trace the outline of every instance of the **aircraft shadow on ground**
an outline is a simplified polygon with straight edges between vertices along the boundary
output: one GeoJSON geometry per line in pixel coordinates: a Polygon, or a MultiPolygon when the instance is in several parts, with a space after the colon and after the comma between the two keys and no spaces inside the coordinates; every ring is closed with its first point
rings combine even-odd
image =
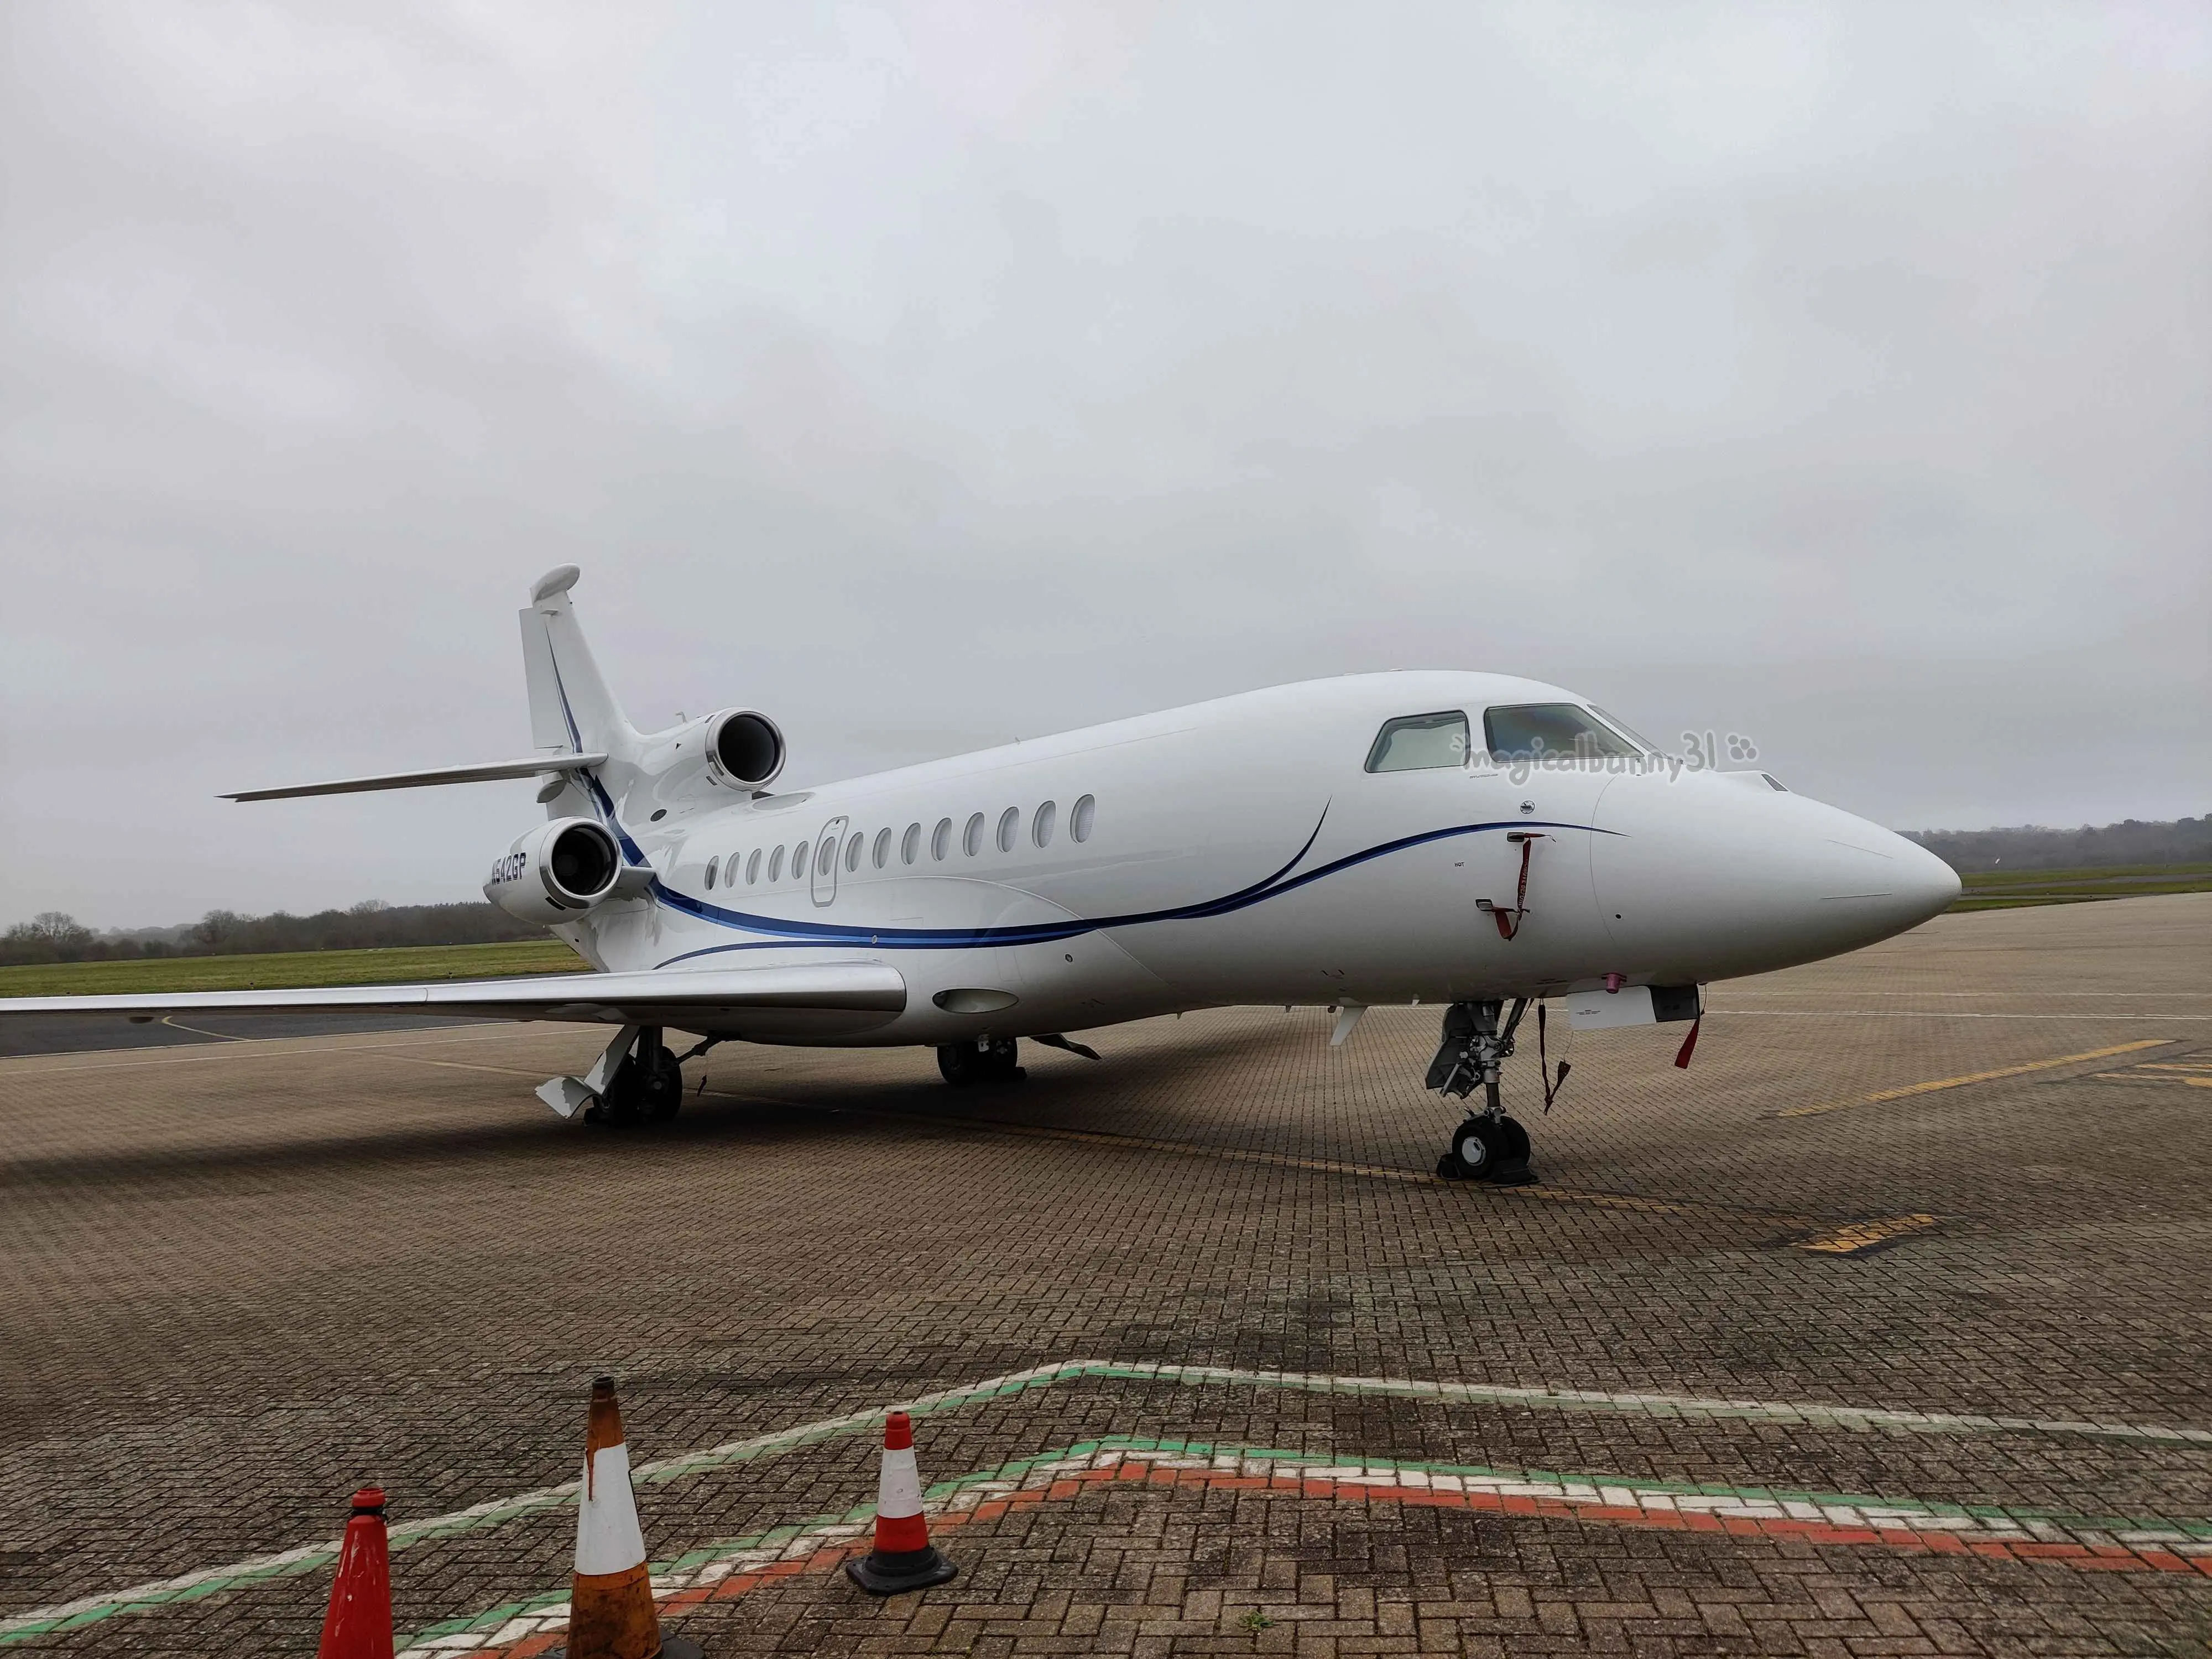
{"type": "Polygon", "coordinates": [[[514,1111],[441,1123],[390,1124],[343,1133],[316,1132],[199,1146],[157,1146],[125,1150],[92,1149],[41,1157],[0,1158],[0,1195],[58,1184],[165,1185],[197,1182],[212,1176],[398,1170],[492,1159],[618,1157],[665,1149],[739,1146],[761,1146],[842,1138],[860,1131],[859,1113],[910,1117],[919,1127],[936,1120],[1002,1118],[1048,1127],[1079,1127],[1112,1131],[1111,1122],[1068,1123],[1171,1079],[1188,1079],[1194,1066],[1231,1063],[1274,1049],[1281,1039],[1270,1032],[1213,1036],[1185,1047],[1152,1048],[1098,1062],[1073,1060],[1032,1066],[1021,1083],[951,1090],[931,1074],[898,1082],[773,1078],[757,1083],[741,1075],[711,1080],[703,1097],[688,1091],[680,1115],[666,1123],[609,1128],[559,1121],[520,1097],[514,1111]]]}

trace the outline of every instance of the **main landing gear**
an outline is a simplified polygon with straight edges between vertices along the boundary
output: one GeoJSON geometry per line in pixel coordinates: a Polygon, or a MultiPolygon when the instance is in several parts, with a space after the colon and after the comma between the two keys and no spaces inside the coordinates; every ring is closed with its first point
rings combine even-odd
{"type": "Polygon", "coordinates": [[[661,1122],[675,1117],[680,1107],[684,1088],[680,1060],[663,1042],[662,1028],[641,1027],[630,1053],[613,1069],[598,1098],[583,1113],[585,1122],[603,1127],[622,1127],[643,1122],[661,1122]]]}
{"type": "Polygon", "coordinates": [[[663,1042],[663,1028],[640,1024],[624,1025],[593,1064],[581,1075],[556,1076],[539,1087],[536,1095],[559,1116],[605,1127],[665,1121],[676,1115],[683,1097],[682,1064],[703,1054],[723,1039],[708,1036],[682,1055],[673,1054],[663,1042]]]}
{"type": "Polygon", "coordinates": [[[1453,1098],[1466,1099],[1480,1084],[1486,1101],[1458,1127],[1436,1167],[1438,1176],[1449,1180],[1476,1179],[1509,1186],[1529,1184],[1536,1179],[1529,1166],[1530,1143],[1524,1127],[1504,1113],[1499,1088],[1500,1062],[1514,1052],[1514,1033],[1528,1007],[1528,999],[1519,999],[1506,1015],[1503,1001],[1457,1002],[1449,1006],[1444,1016],[1440,1045],[1427,1073],[1426,1086],[1453,1098]]]}
{"type": "Polygon", "coordinates": [[[987,1039],[939,1046],[936,1054],[940,1072],[947,1084],[956,1086],[1017,1081],[1026,1075],[1019,1063],[1017,1042],[1013,1038],[987,1039]]]}

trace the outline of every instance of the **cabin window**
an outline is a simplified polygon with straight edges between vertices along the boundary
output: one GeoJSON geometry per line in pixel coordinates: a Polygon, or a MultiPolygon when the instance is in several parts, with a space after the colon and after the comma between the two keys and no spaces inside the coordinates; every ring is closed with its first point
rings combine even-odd
{"type": "Polygon", "coordinates": [[[963,836],[963,845],[965,854],[970,857],[978,855],[981,848],[986,815],[979,811],[972,815],[965,825],[963,836]]]}
{"type": "Polygon", "coordinates": [[[757,848],[750,855],[747,860],[745,879],[748,885],[755,884],[758,878],[763,854],[757,848]]]}
{"type": "Polygon", "coordinates": [[[1087,842],[1092,831],[1096,805],[1094,797],[1087,794],[1079,799],[1073,807],[1071,816],[1070,832],[1073,839],[1079,842],[1087,842]]]}
{"type": "Polygon", "coordinates": [[[792,876],[794,880],[805,879],[808,873],[811,844],[803,842],[794,846],[792,857],[792,876]]]}
{"type": "Polygon", "coordinates": [[[914,865],[919,855],[922,827],[916,822],[909,825],[902,840],[901,848],[902,863],[909,866],[914,865]]]}
{"type": "Polygon", "coordinates": [[[1032,838],[1036,846],[1041,848],[1048,847],[1052,841],[1056,820],[1056,805],[1048,799],[1037,808],[1032,820],[1032,838]]]}
{"type": "Polygon", "coordinates": [[[872,850],[872,865],[878,869],[885,867],[888,862],[892,836],[892,832],[887,826],[878,833],[872,850]]]}
{"type": "Polygon", "coordinates": [[[1596,759],[1609,757],[1634,757],[1641,752],[1630,739],[1615,732],[1588,710],[1568,702],[1496,707],[1486,711],[1484,719],[1487,744],[1493,758],[1502,762],[1557,756],[1596,759]]]}
{"type": "Polygon", "coordinates": [[[940,820],[933,833],[931,845],[932,856],[934,860],[943,861],[950,852],[952,821],[947,817],[940,820]]]}
{"type": "Polygon", "coordinates": [[[1011,853],[1016,845],[1019,830],[1020,810],[1015,807],[1008,807],[1001,816],[997,828],[996,839],[999,850],[1003,853],[1011,853]]]}
{"type": "Polygon", "coordinates": [[[780,879],[784,856],[784,848],[780,845],[771,850],[766,878],[772,884],[780,879]]]}
{"type": "Polygon", "coordinates": [[[718,857],[710,860],[706,868],[704,880],[705,887],[710,890],[714,887],[720,861],[718,857]]]}
{"type": "Polygon", "coordinates": [[[1454,710],[1396,718],[1386,722],[1375,739],[1364,769],[1371,773],[1458,767],[1466,763],[1468,747],[1468,724],[1465,714],[1454,710]]]}
{"type": "Polygon", "coordinates": [[[865,833],[855,831],[851,836],[847,845],[845,857],[845,869],[849,873],[858,870],[865,838],[865,833]]]}

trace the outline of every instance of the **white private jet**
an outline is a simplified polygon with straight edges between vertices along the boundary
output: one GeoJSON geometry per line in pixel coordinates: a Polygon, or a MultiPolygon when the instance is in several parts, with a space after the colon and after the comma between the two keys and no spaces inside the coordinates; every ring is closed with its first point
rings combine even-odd
{"type": "Polygon", "coordinates": [[[1195,1007],[1278,1004],[1333,1008],[1340,1043],[1370,1005],[1443,1004],[1443,1037],[1426,1081],[1449,1100],[1485,1092],[1439,1160],[1441,1174],[1510,1182],[1529,1180],[1528,1134],[1501,1107],[1498,1077],[1527,1008],[1561,999],[1577,1028],[1687,1020],[1686,1065],[1706,981],[1818,960],[1889,937],[1944,910],[1961,885],[1948,866],[1895,833],[1790,792],[1765,772],[1701,769],[1660,752],[1584,698],[1548,684],[1472,672],[1398,672],[1294,684],[793,793],[772,793],[787,753],[780,727],[763,712],[732,708],[648,734],[627,721],[584,641],[569,597],[579,572],[565,566],[539,580],[520,617],[535,753],[517,760],[236,793],[240,801],[535,776],[548,818],[492,862],[487,898],[568,940],[594,970],[568,975],[366,988],[0,1000],[0,1013],[156,1017],[192,1012],[415,1011],[618,1027],[594,1066],[538,1091],[556,1113],[606,1124],[667,1117],[682,1099],[681,1061],[723,1040],[833,1047],[929,1045],[951,1085],[1018,1078],[1018,1038],[1097,1057],[1063,1034],[1195,1007]],[[671,1027],[703,1039],[680,1059],[662,1041],[671,1027]]]}

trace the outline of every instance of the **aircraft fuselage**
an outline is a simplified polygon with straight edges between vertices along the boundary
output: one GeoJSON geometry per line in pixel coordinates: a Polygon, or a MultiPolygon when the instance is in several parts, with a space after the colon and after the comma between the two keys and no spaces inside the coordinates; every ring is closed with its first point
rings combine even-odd
{"type": "Polygon", "coordinates": [[[680,770],[614,763],[574,784],[556,807],[599,817],[653,874],[649,888],[559,929],[599,966],[614,971],[861,959],[894,963],[909,987],[905,1012],[873,1023],[755,1010],[695,1028],[765,1042],[927,1044],[1064,1031],[1209,1005],[1443,1003],[1588,990],[1616,974],[1627,985],[1689,985],[1812,961],[1887,937],[1942,909],[1959,889],[1948,866],[1891,831],[1784,789],[1762,774],[1695,771],[1659,755],[1493,759],[1482,738],[1489,708],[1587,702],[1556,686],[1482,672],[1422,672],[1357,676],[1284,686],[805,790],[758,795],[702,790],[680,770]],[[1368,770],[1386,722],[1455,710],[1474,737],[1459,764],[1368,770]],[[1478,901],[1516,915],[1511,938],[1478,901]]]}

